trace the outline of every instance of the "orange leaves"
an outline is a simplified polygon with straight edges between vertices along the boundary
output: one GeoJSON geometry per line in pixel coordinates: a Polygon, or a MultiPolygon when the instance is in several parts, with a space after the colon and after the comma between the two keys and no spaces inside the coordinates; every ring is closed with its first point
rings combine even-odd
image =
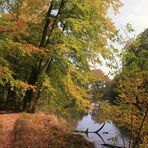
{"type": "Polygon", "coordinates": [[[18,30],[24,28],[26,26],[24,22],[20,20],[18,22],[17,20],[15,27],[14,25],[14,29],[18,30]]]}
{"type": "Polygon", "coordinates": [[[41,54],[43,55],[44,53],[45,55],[48,50],[45,48],[41,48],[37,47],[32,44],[28,44],[16,42],[14,42],[10,40],[8,43],[10,45],[5,48],[7,49],[8,47],[8,52],[9,52],[14,55],[17,54],[15,55],[24,56],[28,55],[26,56],[30,55],[29,56],[32,54],[41,54]]]}
{"type": "Polygon", "coordinates": [[[129,125],[127,126],[131,131],[132,137],[132,141],[136,140],[137,135],[139,134],[137,129],[141,128],[140,130],[140,134],[142,143],[144,143],[144,139],[142,142],[142,138],[144,138],[146,134],[145,131],[147,132],[147,128],[145,123],[147,122],[147,119],[144,118],[146,113],[148,100],[147,91],[145,85],[145,83],[144,72],[140,70],[140,71],[137,72],[136,70],[134,71],[133,72],[131,68],[127,70],[129,71],[123,71],[122,76],[119,81],[119,86],[120,92],[119,96],[120,102],[118,105],[120,105],[120,107],[118,110],[117,114],[119,114],[121,113],[120,117],[118,116],[116,116],[115,120],[121,124],[121,126],[124,126],[129,125]],[[143,125],[141,124],[144,120],[144,124],[143,125]]]}
{"type": "Polygon", "coordinates": [[[40,48],[35,46],[31,44],[23,44],[23,47],[25,47],[25,50],[29,53],[44,53],[48,51],[48,50],[44,48],[40,48]]]}
{"type": "Polygon", "coordinates": [[[0,25],[0,31],[8,32],[13,31],[17,31],[23,29],[26,25],[23,21],[19,20],[15,22],[15,24],[10,26],[0,25]]]}

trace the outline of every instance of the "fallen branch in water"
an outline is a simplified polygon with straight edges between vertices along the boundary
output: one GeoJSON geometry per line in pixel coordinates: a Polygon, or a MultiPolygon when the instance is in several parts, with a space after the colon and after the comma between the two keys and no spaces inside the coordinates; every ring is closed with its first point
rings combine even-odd
{"type": "Polygon", "coordinates": [[[113,145],[107,144],[101,144],[101,145],[111,148],[124,148],[122,147],[113,145]]]}
{"type": "Polygon", "coordinates": [[[94,131],[88,131],[88,127],[86,130],[86,131],[75,130],[74,132],[79,133],[83,133],[87,135],[90,133],[93,133],[98,134],[101,129],[105,126],[105,122],[98,130],[94,131]]]}
{"type": "MultiPolygon", "coordinates": [[[[104,139],[102,137],[99,133],[100,129],[101,131],[102,129],[105,125],[105,122],[98,130],[94,131],[88,131],[88,127],[86,130],[87,131],[76,130],[73,132],[77,133],[81,133],[86,134],[87,138],[89,133],[94,133],[98,135],[103,142],[104,144],[101,144],[101,145],[112,148],[124,148],[124,147],[112,145],[110,144],[105,144],[105,143],[104,139]]],[[[106,134],[108,134],[108,132],[103,132],[106,134]]]]}
{"type": "MultiPolygon", "coordinates": [[[[89,138],[88,134],[90,133],[94,133],[98,135],[98,137],[102,140],[104,144],[101,144],[101,145],[112,148],[124,148],[120,146],[117,146],[109,144],[105,144],[105,142],[101,135],[99,133],[100,129],[101,131],[102,129],[105,125],[105,122],[98,130],[94,131],[88,131],[88,127],[86,130],[86,131],[75,130],[74,132],[76,133],[80,133],[87,134],[85,135],[89,138]]],[[[108,132],[103,132],[106,134],[108,134],[108,132]]]]}
{"type": "Polygon", "coordinates": [[[98,130],[94,131],[88,131],[88,129],[87,127],[86,131],[75,130],[74,132],[77,133],[82,133],[87,134],[85,135],[89,138],[88,134],[90,133],[94,133],[98,135],[105,145],[105,142],[101,135],[100,136],[99,131],[105,126],[105,122],[98,130]]]}

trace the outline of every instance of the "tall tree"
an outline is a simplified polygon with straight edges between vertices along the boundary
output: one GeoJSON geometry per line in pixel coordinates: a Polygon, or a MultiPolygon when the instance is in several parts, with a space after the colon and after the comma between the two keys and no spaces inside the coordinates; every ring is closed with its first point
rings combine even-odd
{"type": "Polygon", "coordinates": [[[147,123],[146,125],[148,118],[147,119],[148,109],[148,90],[147,85],[148,79],[147,81],[148,69],[148,62],[147,58],[148,52],[148,29],[147,29],[136,38],[128,42],[124,49],[122,60],[123,65],[121,73],[117,76],[118,80],[119,94],[119,103],[120,107],[118,111],[116,111],[117,116],[116,120],[118,120],[118,122],[124,126],[126,125],[130,130],[131,134],[131,140],[133,144],[132,146],[131,141],[129,147],[138,147],[143,144],[144,147],[147,142],[147,123]]]}
{"type": "MultiPolygon", "coordinates": [[[[4,8],[4,13],[2,14],[0,28],[1,36],[0,41],[3,42],[1,57],[8,63],[9,67],[13,73],[12,76],[14,80],[20,80],[26,84],[28,83],[28,90],[22,101],[24,109],[30,112],[34,111],[37,105],[39,99],[48,97],[48,102],[52,103],[52,102],[61,108],[65,103],[73,101],[79,106],[84,106],[88,104],[85,86],[87,79],[87,73],[90,68],[89,62],[94,63],[98,62],[98,54],[105,56],[107,50],[105,47],[108,39],[113,37],[116,30],[114,24],[108,16],[108,10],[111,5],[116,12],[121,5],[120,0],[109,1],[95,0],[91,1],[87,0],[75,0],[71,1],[67,0],[51,0],[50,2],[46,0],[41,1],[39,0],[26,0],[22,1],[16,0],[12,2],[8,0],[7,3],[1,3],[1,8],[4,8]],[[31,86],[35,88],[30,90],[31,86]],[[12,54],[13,51],[16,54],[12,54]]],[[[13,85],[9,87],[14,87],[13,85]]]]}

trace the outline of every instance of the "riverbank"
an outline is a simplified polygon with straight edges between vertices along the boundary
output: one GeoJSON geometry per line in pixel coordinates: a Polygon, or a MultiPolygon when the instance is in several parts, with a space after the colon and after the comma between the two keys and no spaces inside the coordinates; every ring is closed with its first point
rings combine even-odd
{"type": "Polygon", "coordinates": [[[66,121],[61,118],[57,118],[55,115],[35,114],[29,114],[21,113],[16,116],[14,115],[16,114],[6,114],[0,115],[0,126],[1,124],[0,133],[0,137],[2,137],[5,135],[6,139],[0,138],[0,147],[11,148],[11,147],[32,148],[39,148],[43,147],[46,148],[50,147],[55,148],[73,148],[77,147],[86,148],[94,148],[93,144],[87,141],[80,135],[76,135],[72,133],[70,129],[68,129],[66,125],[66,121]],[[9,144],[5,145],[6,141],[3,141],[9,139],[9,144]],[[6,119],[7,116],[9,119],[7,117],[7,122],[8,124],[3,123],[6,119]],[[13,120],[13,124],[11,124],[11,120],[13,120]],[[3,130],[5,129],[10,129],[8,130],[3,130]],[[4,126],[8,125],[7,126],[7,127],[4,126]]]}

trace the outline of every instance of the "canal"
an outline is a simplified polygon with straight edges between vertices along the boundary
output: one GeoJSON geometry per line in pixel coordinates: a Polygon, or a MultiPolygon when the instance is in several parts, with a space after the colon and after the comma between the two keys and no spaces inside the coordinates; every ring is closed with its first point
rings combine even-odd
{"type": "MultiPolygon", "coordinates": [[[[128,147],[128,144],[129,138],[124,136],[124,139],[121,131],[116,125],[116,124],[111,121],[109,122],[105,122],[105,126],[97,133],[99,134],[91,133],[90,133],[87,135],[83,133],[83,135],[88,141],[93,142],[96,148],[104,148],[108,147],[112,145],[119,147],[128,147]]],[[[93,117],[95,115],[91,112],[87,113],[89,114],[82,115],[84,116],[77,122],[77,125],[76,130],[81,131],[86,131],[88,129],[89,132],[96,131],[103,125],[103,123],[99,123],[99,121],[95,121],[93,117]]]]}

